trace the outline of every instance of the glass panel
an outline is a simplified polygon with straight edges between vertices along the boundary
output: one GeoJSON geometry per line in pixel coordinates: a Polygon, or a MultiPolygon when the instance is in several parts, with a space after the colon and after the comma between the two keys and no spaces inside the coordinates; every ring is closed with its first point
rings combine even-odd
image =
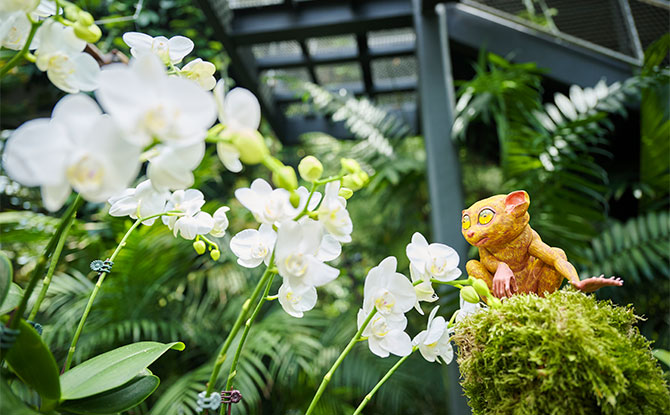
{"type": "Polygon", "coordinates": [[[310,81],[309,73],[305,67],[299,67],[301,68],[279,69],[273,69],[261,72],[261,81],[265,83],[269,90],[274,93],[288,93],[293,91],[296,89],[291,87],[291,83],[296,80],[310,81]]]}
{"type": "Polygon", "coordinates": [[[361,69],[358,63],[347,63],[345,64],[315,66],[316,75],[318,80],[321,85],[330,89],[339,89],[343,88],[349,90],[362,90],[362,79],[361,69]]]}
{"type": "Polygon", "coordinates": [[[376,59],[371,62],[372,75],[374,83],[378,85],[385,84],[389,84],[394,85],[398,83],[403,83],[416,82],[417,76],[417,65],[415,57],[394,57],[390,58],[376,59]]]}
{"type": "Polygon", "coordinates": [[[252,51],[256,59],[260,58],[282,56],[301,56],[302,52],[299,43],[296,41],[282,41],[280,42],[274,42],[262,44],[256,44],[252,46],[252,51]]]}
{"type": "Polygon", "coordinates": [[[333,36],[307,39],[307,45],[310,55],[322,55],[348,53],[356,53],[357,49],[356,41],[354,35],[346,35],[342,36],[333,36]]]}
{"type": "Polygon", "coordinates": [[[229,6],[232,9],[250,8],[253,7],[265,6],[283,3],[283,0],[228,0],[229,6]]]}
{"type": "Polygon", "coordinates": [[[398,92],[394,93],[379,94],[375,97],[374,102],[376,106],[387,111],[392,110],[405,110],[407,111],[416,109],[417,95],[415,92],[398,92]]]}
{"type": "Polygon", "coordinates": [[[368,35],[368,46],[371,50],[376,49],[382,49],[392,47],[406,46],[410,47],[414,46],[416,39],[415,31],[411,28],[403,28],[401,29],[385,30],[381,31],[371,32],[368,35]]]}

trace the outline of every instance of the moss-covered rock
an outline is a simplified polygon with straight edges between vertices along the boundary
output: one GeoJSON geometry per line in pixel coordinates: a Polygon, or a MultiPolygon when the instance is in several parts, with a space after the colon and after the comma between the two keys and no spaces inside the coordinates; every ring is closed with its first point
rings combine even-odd
{"type": "Polygon", "coordinates": [[[635,324],[638,319],[631,308],[621,307],[572,290],[562,290],[542,298],[532,295],[518,295],[504,302],[499,309],[480,312],[461,321],[454,339],[459,348],[458,359],[462,376],[462,385],[475,414],[654,414],[670,414],[670,394],[661,369],[651,353],[650,344],[639,332],[635,324]]]}

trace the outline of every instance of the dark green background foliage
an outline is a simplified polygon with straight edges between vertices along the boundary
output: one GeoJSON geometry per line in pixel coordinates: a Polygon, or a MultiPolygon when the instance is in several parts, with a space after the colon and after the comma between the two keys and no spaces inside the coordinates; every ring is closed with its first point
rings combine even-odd
{"type": "Polygon", "coordinates": [[[651,353],[648,342],[639,332],[636,326],[638,318],[631,307],[623,307],[571,290],[561,290],[544,298],[533,295],[516,296],[504,302],[500,309],[481,312],[469,317],[458,325],[455,340],[460,350],[458,360],[463,378],[462,384],[475,414],[632,414],[662,414],[670,412],[670,394],[658,363],[651,353]]]}

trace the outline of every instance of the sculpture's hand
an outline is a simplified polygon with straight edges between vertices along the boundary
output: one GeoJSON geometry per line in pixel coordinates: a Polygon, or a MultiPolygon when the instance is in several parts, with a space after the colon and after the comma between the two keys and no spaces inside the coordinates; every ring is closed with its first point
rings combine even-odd
{"type": "Polygon", "coordinates": [[[604,275],[600,275],[599,277],[593,277],[589,278],[576,282],[569,281],[574,287],[583,292],[588,293],[593,292],[603,287],[610,286],[623,286],[623,281],[621,278],[617,277],[604,278],[604,275]]]}
{"type": "Polygon", "coordinates": [[[509,298],[518,291],[517,283],[513,273],[509,266],[501,261],[498,266],[492,282],[493,293],[496,297],[501,298],[505,297],[509,298]]]}

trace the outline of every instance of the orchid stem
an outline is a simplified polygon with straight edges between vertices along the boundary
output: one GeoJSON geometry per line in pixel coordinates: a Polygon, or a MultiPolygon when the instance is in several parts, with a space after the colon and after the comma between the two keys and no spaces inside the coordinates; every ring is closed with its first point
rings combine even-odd
{"type": "Polygon", "coordinates": [[[317,404],[330,381],[335,371],[349,353],[360,338],[364,330],[377,312],[377,308],[373,308],[372,310],[356,333],[354,335],[348,344],[335,362],[326,374],[323,379],[305,414],[306,415],[310,415],[315,409],[317,404]]]}
{"type": "Polygon", "coordinates": [[[62,233],[59,238],[51,259],[47,273],[43,280],[43,284],[37,299],[27,320],[34,320],[45,297],[51,282],[54,273],[62,252],[63,247],[70,229],[74,221],[74,217],[70,217],[62,233]]]}
{"type": "Polygon", "coordinates": [[[29,53],[30,46],[39,26],[43,23],[39,22],[33,22],[31,19],[31,28],[25,43],[22,49],[9,60],[0,70],[0,80],[29,53]]]}
{"type": "MultiPolygon", "coordinates": [[[[275,274],[271,272],[266,277],[267,281],[265,287],[265,292],[261,297],[250,317],[247,319],[243,333],[237,347],[231,366],[225,389],[226,390],[230,390],[237,372],[237,365],[245,342],[251,327],[260,310],[265,302],[275,274]]],[[[225,406],[222,405],[220,414],[225,415],[225,406]]]]}
{"type": "Polygon", "coordinates": [[[207,384],[206,395],[209,396],[214,390],[216,386],[216,381],[219,375],[221,368],[227,357],[227,352],[234,338],[235,338],[241,327],[243,322],[247,317],[250,310],[251,303],[253,303],[261,293],[261,291],[265,286],[270,275],[273,271],[271,269],[274,262],[274,253],[269,265],[260,279],[251,295],[246,299],[232,328],[221,347],[217,357],[209,380],[207,384]]]}
{"type": "MultiPolygon", "coordinates": [[[[78,325],[71,343],[65,363],[61,373],[65,373],[71,366],[73,357],[76,350],[76,346],[83,329],[86,320],[90,312],[95,299],[107,274],[104,270],[98,273],[98,279],[94,288],[89,298],[83,314],[78,325]]],[[[133,231],[144,221],[162,216],[171,212],[164,212],[142,218],[138,218],[128,230],[125,234],[108,260],[113,263],[122,248],[126,246],[127,240],[133,231]]]]}
{"type": "MultiPolygon", "coordinates": [[[[385,375],[374,387],[364,398],[353,414],[354,415],[359,415],[367,404],[378,390],[394,373],[411,355],[411,353],[398,360],[398,361],[385,375]]],[[[412,348],[412,354],[416,349],[417,348],[412,348]]]]}

